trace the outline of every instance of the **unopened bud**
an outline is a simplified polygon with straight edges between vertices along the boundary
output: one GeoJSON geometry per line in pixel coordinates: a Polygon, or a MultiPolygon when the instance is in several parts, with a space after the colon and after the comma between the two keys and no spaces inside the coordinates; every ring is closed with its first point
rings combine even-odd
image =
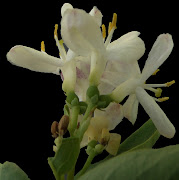
{"type": "Polygon", "coordinates": [[[52,137],[57,138],[58,136],[58,122],[56,121],[54,121],[51,126],[51,129],[52,137]]]}
{"type": "Polygon", "coordinates": [[[108,95],[100,95],[99,98],[99,100],[97,108],[100,108],[98,109],[103,108],[109,107],[108,106],[112,101],[111,97],[108,95]]]}
{"type": "Polygon", "coordinates": [[[85,113],[87,108],[87,104],[86,103],[82,101],[83,102],[79,102],[80,108],[80,114],[84,114],[85,113]]]}
{"type": "Polygon", "coordinates": [[[97,144],[95,147],[95,149],[96,153],[101,154],[103,152],[104,148],[105,147],[101,144],[97,144]]]}
{"type": "Polygon", "coordinates": [[[99,95],[99,91],[97,87],[98,86],[90,86],[87,91],[86,96],[87,102],[93,102],[91,103],[96,104],[98,101],[99,95]]]}
{"type": "Polygon", "coordinates": [[[79,104],[79,99],[77,95],[73,92],[69,92],[67,95],[66,101],[70,104],[70,105],[75,106],[79,104]]]}
{"type": "Polygon", "coordinates": [[[69,122],[69,116],[65,115],[64,114],[59,122],[58,127],[58,132],[60,136],[63,136],[67,131],[68,126],[69,122]]]}

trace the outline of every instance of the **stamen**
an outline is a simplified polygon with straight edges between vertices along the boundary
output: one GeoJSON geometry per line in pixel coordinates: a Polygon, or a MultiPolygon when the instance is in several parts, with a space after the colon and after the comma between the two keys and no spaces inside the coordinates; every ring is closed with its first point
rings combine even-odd
{"type": "Polygon", "coordinates": [[[152,75],[156,75],[160,70],[161,69],[157,69],[152,75]]]}
{"type": "Polygon", "coordinates": [[[107,38],[106,37],[106,28],[104,24],[102,26],[102,31],[103,39],[107,38]]]}
{"type": "Polygon", "coordinates": [[[156,91],[155,95],[156,97],[160,97],[162,93],[162,89],[161,88],[157,88],[156,91]]]}
{"type": "Polygon", "coordinates": [[[117,26],[116,28],[117,19],[117,15],[118,14],[114,13],[113,14],[112,27],[114,27],[116,30],[117,26]]]}
{"type": "Polygon", "coordinates": [[[56,42],[56,44],[58,48],[60,57],[64,60],[66,60],[66,52],[63,45],[63,41],[61,39],[59,42],[58,37],[58,33],[57,32],[58,28],[58,24],[55,24],[54,34],[54,38],[56,42]]]}
{"type": "Polygon", "coordinates": [[[41,43],[41,51],[44,52],[45,52],[45,44],[43,40],[41,43]]]}
{"type": "Polygon", "coordinates": [[[117,27],[116,28],[117,19],[117,15],[115,12],[113,15],[112,24],[110,21],[108,28],[108,36],[105,42],[105,46],[106,48],[111,41],[114,31],[117,27]]]}
{"type": "Polygon", "coordinates": [[[109,22],[108,31],[108,35],[109,35],[112,29],[112,24],[113,23],[109,22]]]}
{"type": "Polygon", "coordinates": [[[174,84],[175,82],[175,80],[171,81],[164,84],[168,87],[174,84]]]}
{"type": "Polygon", "coordinates": [[[164,97],[162,98],[158,98],[159,102],[163,102],[168,100],[170,98],[168,97],[164,97]]]}
{"type": "Polygon", "coordinates": [[[156,97],[160,97],[162,93],[162,89],[160,88],[154,89],[156,88],[148,87],[147,85],[145,86],[144,87],[144,88],[153,92],[154,92],[156,97]]]}
{"type": "Polygon", "coordinates": [[[57,39],[58,37],[58,33],[57,32],[58,28],[58,24],[55,24],[54,35],[54,39],[56,35],[57,39]]]}

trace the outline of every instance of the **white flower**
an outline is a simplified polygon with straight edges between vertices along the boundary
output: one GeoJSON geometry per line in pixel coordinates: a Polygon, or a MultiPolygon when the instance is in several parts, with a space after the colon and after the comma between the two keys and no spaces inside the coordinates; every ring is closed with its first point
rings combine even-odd
{"type": "Polygon", "coordinates": [[[96,109],[94,113],[94,117],[90,120],[90,124],[87,130],[84,135],[83,139],[80,145],[82,147],[81,148],[87,145],[91,140],[95,140],[99,142],[102,142],[104,137],[107,136],[109,136],[109,142],[107,143],[106,150],[107,151],[111,154],[113,155],[117,155],[116,154],[120,144],[121,138],[122,137],[118,134],[114,133],[109,133],[110,130],[112,130],[122,121],[123,117],[122,105],[115,103],[110,103],[110,105],[102,111],[97,109],[96,109]]]}
{"type": "Polygon", "coordinates": [[[118,84],[122,82],[133,76],[132,72],[134,72],[134,66],[136,66],[131,63],[134,63],[144,54],[145,50],[145,46],[143,41],[138,37],[140,33],[136,31],[130,32],[116,40],[111,43],[112,36],[116,27],[117,16],[114,12],[112,23],[111,22],[108,28],[108,35],[106,39],[106,29],[104,25],[102,25],[102,33],[100,27],[102,23],[102,15],[100,11],[95,7],[94,7],[89,14],[82,10],[69,8],[62,12],[64,12],[61,24],[62,30],[62,36],[65,43],[70,49],[70,55],[73,54],[73,56],[80,55],[79,61],[77,63],[77,78],[75,92],[80,98],[80,99],[85,101],[85,96],[86,90],[89,86],[91,84],[99,85],[99,89],[101,94],[111,93],[115,87],[112,85],[115,80],[118,84]],[[123,72],[116,72],[119,66],[125,67],[128,63],[131,68],[131,74],[123,69],[123,72]]]}
{"type": "Polygon", "coordinates": [[[158,68],[169,56],[173,48],[173,42],[172,38],[170,34],[163,34],[158,37],[151,50],[147,59],[142,73],[140,73],[139,67],[134,70],[137,71],[133,73],[133,77],[131,77],[127,80],[119,85],[112,93],[111,96],[115,101],[120,102],[127,96],[130,95],[128,99],[124,105],[124,115],[133,123],[135,123],[137,115],[138,109],[138,103],[140,102],[143,107],[150,117],[158,130],[160,134],[168,138],[172,138],[175,133],[175,129],[165,114],[158,105],[155,101],[161,102],[167,100],[169,97],[161,98],[152,98],[144,89],[152,91],[159,97],[161,94],[161,88],[156,89],[153,87],[167,87],[173,84],[175,82],[173,81],[163,84],[145,84],[146,81],[158,68]]]}

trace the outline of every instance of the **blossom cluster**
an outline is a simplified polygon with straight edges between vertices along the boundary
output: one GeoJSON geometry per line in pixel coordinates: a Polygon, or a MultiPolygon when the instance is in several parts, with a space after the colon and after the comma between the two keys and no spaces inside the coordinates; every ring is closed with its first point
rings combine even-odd
{"type": "MultiPolygon", "coordinates": [[[[162,34],[158,36],[149,54],[142,71],[139,67],[138,60],[145,54],[145,45],[142,39],[139,37],[140,33],[136,31],[129,32],[116,40],[112,41],[113,34],[116,29],[117,17],[116,13],[113,14],[112,20],[109,24],[107,32],[105,25],[101,23],[103,15],[99,9],[95,7],[88,13],[81,9],[74,8],[71,4],[65,3],[61,9],[61,32],[62,40],[58,40],[58,25],[55,25],[54,38],[59,51],[59,57],[54,57],[48,54],[45,50],[45,45],[43,40],[41,44],[41,52],[32,48],[20,45],[13,47],[7,54],[8,61],[15,65],[34,71],[60,75],[63,81],[62,88],[67,96],[72,93],[76,95],[79,102],[87,102],[86,93],[90,87],[96,87],[99,94],[99,98],[105,96],[111,100],[106,106],[96,107],[90,117],[90,120],[81,140],[81,147],[87,146],[91,139],[105,145],[105,149],[111,154],[115,155],[119,146],[122,137],[116,133],[110,133],[109,131],[114,129],[122,120],[125,116],[133,125],[137,118],[139,102],[153,122],[160,134],[168,138],[172,138],[175,133],[175,129],[173,125],[156,102],[162,102],[169,99],[166,97],[161,97],[162,91],[161,87],[168,87],[176,82],[175,81],[159,84],[147,84],[146,81],[152,75],[157,73],[159,68],[169,56],[174,46],[171,34],[162,34]],[[146,90],[154,92],[155,97],[150,96],[146,90]],[[124,103],[124,100],[127,96],[128,98],[124,103]]],[[[84,123],[84,112],[77,116],[77,124],[84,123]]],[[[72,114],[73,108],[69,110],[72,114]]]]}

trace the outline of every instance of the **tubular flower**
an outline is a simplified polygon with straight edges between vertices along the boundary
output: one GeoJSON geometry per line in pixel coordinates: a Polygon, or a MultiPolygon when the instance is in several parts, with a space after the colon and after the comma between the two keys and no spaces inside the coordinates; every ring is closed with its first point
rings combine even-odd
{"type": "Polygon", "coordinates": [[[70,91],[74,91],[76,80],[76,66],[75,59],[70,60],[72,61],[67,61],[66,58],[67,55],[62,42],[63,41],[59,42],[57,34],[58,25],[55,25],[54,37],[58,48],[60,53],[60,57],[58,58],[48,55],[45,51],[45,46],[44,41],[42,41],[41,46],[41,51],[36,50],[32,48],[20,45],[15,46],[12,48],[10,50],[7,54],[7,57],[8,61],[17,66],[18,66],[34,71],[38,72],[51,73],[58,75],[60,75],[59,71],[61,70],[62,71],[64,80],[63,85],[63,89],[65,92],[70,91]]]}
{"type": "Polygon", "coordinates": [[[78,55],[79,60],[77,64],[77,79],[75,91],[81,100],[85,100],[85,94],[86,90],[90,84],[97,85],[99,84],[100,93],[104,94],[111,93],[112,91],[117,85],[126,80],[130,77],[133,77],[133,72],[135,72],[136,65],[135,64],[138,59],[144,54],[145,50],[145,46],[143,41],[138,37],[140,33],[136,31],[130,32],[124,35],[118,39],[112,42],[111,41],[115,28],[116,30],[117,14],[114,12],[112,21],[109,25],[108,30],[108,36],[106,36],[106,28],[104,24],[101,26],[102,22],[102,15],[100,11],[95,6],[89,14],[82,10],[69,8],[69,9],[63,10],[63,16],[61,24],[62,37],[66,45],[70,48],[67,54],[67,60],[78,55]],[[126,70],[126,66],[130,66],[131,69],[130,73],[126,70]],[[118,70],[123,68],[118,68],[119,66],[124,67],[122,71],[119,72],[118,70]],[[100,25],[103,31],[101,33],[100,25]],[[114,83],[117,84],[115,87],[114,83]]]}
{"type": "Polygon", "coordinates": [[[91,119],[90,124],[87,130],[84,135],[83,139],[80,146],[83,147],[87,145],[91,140],[95,140],[102,144],[104,144],[106,147],[106,151],[113,155],[116,155],[118,149],[120,144],[121,138],[122,137],[118,134],[114,133],[109,133],[110,130],[112,130],[122,121],[123,117],[122,105],[115,103],[110,103],[110,105],[102,111],[97,109],[96,109],[94,113],[94,117],[91,119]]]}
{"type": "Polygon", "coordinates": [[[154,44],[149,54],[144,67],[144,68],[141,74],[138,66],[135,71],[134,76],[125,81],[115,88],[111,94],[111,97],[117,102],[121,102],[125,97],[129,95],[129,97],[125,103],[123,107],[124,112],[124,116],[128,118],[134,125],[137,117],[138,107],[139,101],[144,109],[150,117],[158,130],[160,134],[168,138],[172,138],[175,133],[175,128],[164,113],[156,102],[162,102],[169,99],[168,97],[158,98],[154,98],[149,95],[144,89],[154,92],[156,97],[160,97],[162,92],[161,87],[168,87],[176,82],[174,80],[170,82],[162,84],[146,84],[146,80],[153,74],[157,74],[159,66],[161,66],[170,54],[173,48],[173,42],[172,38],[170,34],[161,34],[157,39],[154,44]]]}

